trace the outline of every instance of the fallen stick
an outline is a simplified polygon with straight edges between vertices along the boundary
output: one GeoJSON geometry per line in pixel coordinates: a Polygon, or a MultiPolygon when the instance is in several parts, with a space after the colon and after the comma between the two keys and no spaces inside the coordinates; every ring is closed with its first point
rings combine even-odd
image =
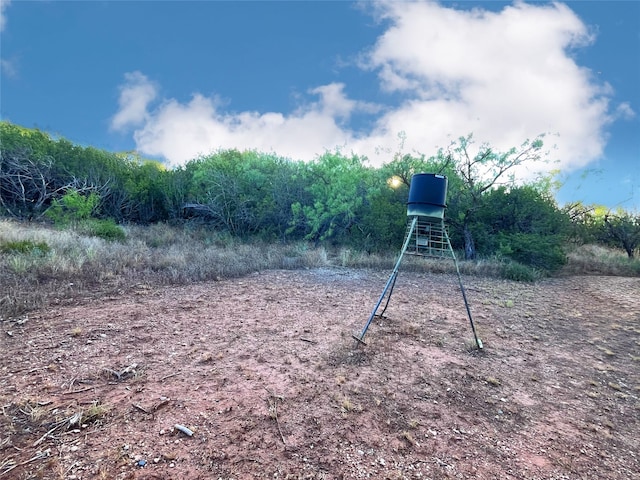
{"type": "Polygon", "coordinates": [[[41,443],[52,433],[57,429],[61,426],[60,425],[56,425],[55,427],[51,429],[47,432],[35,442],[34,443],[32,446],[35,447],[39,445],[41,443]]]}
{"type": "Polygon", "coordinates": [[[4,476],[12,470],[20,466],[23,466],[28,464],[36,460],[43,458],[45,458],[50,455],[50,451],[48,448],[46,451],[42,452],[38,452],[35,456],[30,459],[18,464],[15,464],[8,469],[3,472],[0,472],[0,477],[4,476]]]}
{"type": "Polygon", "coordinates": [[[137,404],[133,404],[133,408],[134,407],[139,410],[146,414],[151,415],[152,415],[152,412],[150,412],[141,406],[137,404]]]}
{"type": "Polygon", "coordinates": [[[177,375],[179,374],[179,372],[175,372],[175,373],[170,374],[163,377],[159,379],[160,382],[177,375]]]}
{"type": "MultiPolygon", "coordinates": [[[[274,417],[279,433],[286,450],[287,446],[279,421],[277,411],[277,401],[279,400],[284,401],[283,397],[281,396],[277,396],[267,389],[265,387],[265,389],[269,394],[271,399],[273,397],[274,417]]],[[[271,404],[271,402],[268,403],[271,404]]]]}
{"type": "Polygon", "coordinates": [[[96,387],[90,386],[92,387],[88,387],[78,390],[62,392],[63,395],[67,395],[72,394],[79,393],[91,390],[95,388],[96,387]]]}

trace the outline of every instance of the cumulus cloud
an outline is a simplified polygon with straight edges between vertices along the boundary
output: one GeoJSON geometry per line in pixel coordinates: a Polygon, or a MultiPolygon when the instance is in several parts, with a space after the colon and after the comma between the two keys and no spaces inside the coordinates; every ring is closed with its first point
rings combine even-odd
{"type": "Polygon", "coordinates": [[[311,159],[325,150],[339,147],[366,156],[375,164],[392,159],[389,153],[398,150],[398,132],[403,132],[405,150],[431,154],[458,137],[472,132],[478,143],[487,142],[496,148],[505,150],[543,133],[551,133],[558,148],[552,155],[561,160],[559,167],[565,169],[579,168],[600,157],[606,142],[604,128],[616,118],[633,116],[633,110],[623,103],[612,114],[610,103],[611,92],[573,59],[571,50],[589,45],[595,40],[588,28],[566,5],[516,3],[496,12],[478,9],[457,10],[431,2],[389,2],[376,5],[372,13],[388,27],[362,57],[361,67],[371,72],[381,91],[403,99],[392,105],[376,105],[348,97],[344,84],[333,83],[310,89],[308,100],[293,112],[226,112],[216,100],[197,93],[186,104],[170,98],[156,103],[157,90],[145,76],[138,72],[127,74],[120,94],[120,108],[111,125],[116,129],[132,129],[138,150],[146,154],[162,156],[173,166],[218,148],[258,149],[297,159],[311,159]],[[371,115],[375,119],[368,131],[356,133],[350,121],[356,112],[371,115]]]}
{"type": "Polygon", "coordinates": [[[0,0],[0,32],[2,32],[3,31],[6,24],[6,15],[5,11],[10,4],[12,0],[0,0]]]}
{"type": "Polygon", "coordinates": [[[317,101],[307,103],[289,115],[277,112],[262,113],[251,111],[236,113],[226,113],[220,110],[219,102],[199,94],[194,94],[189,102],[181,103],[174,99],[161,101],[155,108],[149,110],[149,104],[154,98],[156,91],[149,88],[150,82],[143,74],[126,74],[125,84],[121,88],[120,109],[112,121],[113,126],[120,129],[133,129],[137,149],[146,154],[164,157],[171,166],[179,165],[202,154],[221,148],[255,149],[261,151],[270,151],[296,159],[310,159],[327,149],[349,144],[352,140],[352,135],[338,124],[355,112],[375,108],[369,104],[348,99],[344,93],[342,84],[329,84],[312,89],[309,93],[317,97],[317,101]]]}
{"type": "Polygon", "coordinates": [[[628,120],[635,118],[636,113],[626,101],[617,106],[616,111],[616,118],[620,118],[628,120]]]}
{"type": "Polygon", "coordinates": [[[378,136],[383,137],[400,130],[407,132],[407,147],[420,150],[425,147],[445,146],[447,136],[458,136],[473,131],[476,138],[503,149],[519,145],[523,140],[546,132],[559,134],[557,155],[566,167],[578,167],[600,156],[603,148],[602,128],[608,121],[608,101],[598,85],[590,83],[590,73],[577,65],[570,55],[570,49],[588,44],[594,40],[587,28],[569,8],[562,4],[534,5],[519,3],[496,12],[480,10],[457,10],[432,3],[412,3],[388,2],[377,13],[391,25],[378,40],[368,54],[368,67],[377,70],[382,89],[405,92],[409,98],[404,104],[381,117],[377,125],[378,136]]]}
{"type": "Polygon", "coordinates": [[[120,88],[119,105],[119,109],[116,115],[111,119],[111,128],[114,130],[123,131],[131,127],[135,127],[140,125],[149,119],[148,105],[157,97],[157,88],[145,75],[137,71],[125,74],[125,82],[120,88]]]}

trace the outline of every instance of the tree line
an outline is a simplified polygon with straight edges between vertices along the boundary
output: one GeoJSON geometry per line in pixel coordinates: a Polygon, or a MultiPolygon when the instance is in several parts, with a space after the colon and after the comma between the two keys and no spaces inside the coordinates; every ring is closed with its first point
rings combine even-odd
{"type": "Polygon", "coordinates": [[[145,159],[134,153],[115,153],[74,144],[63,138],[54,139],[44,132],[0,121],[0,215],[27,220],[68,218],[81,211],[85,217],[137,224],[168,222],[179,224],[200,224],[240,237],[285,242],[305,240],[319,244],[341,245],[372,253],[399,249],[405,232],[407,199],[412,174],[426,172],[445,174],[449,179],[447,221],[454,248],[464,251],[465,259],[499,256],[544,271],[554,271],[564,264],[566,243],[600,243],[624,249],[629,257],[634,257],[640,244],[640,214],[619,210],[615,212],[578,203],[560,208],[555,201],[550,177],[518,186],[512,178],[516,168],[544,159],[542,136],[505,152],[494,151],[489,145],[475,146],[470,134],[432,156],[395,154],[389,162],[379,167],[369,166],[364,158],[338,151],[325,152],[309,163],[251,150],[222,150],[191,160],[183,166],[168,170],[159,162],[145,159]]]}

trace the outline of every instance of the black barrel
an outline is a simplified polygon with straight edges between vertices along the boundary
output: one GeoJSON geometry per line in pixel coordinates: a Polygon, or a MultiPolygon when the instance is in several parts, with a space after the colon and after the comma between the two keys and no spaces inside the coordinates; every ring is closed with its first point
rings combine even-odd
{"type": "Polygon", "coordinates": [[[409,193],[407,214],[410,216],[423,216],[440,218],[444,218],[444,211],[446,207],[446,198],[448,183],[447,176],[428,173],[419,173],[412,176],[409,193]]]}

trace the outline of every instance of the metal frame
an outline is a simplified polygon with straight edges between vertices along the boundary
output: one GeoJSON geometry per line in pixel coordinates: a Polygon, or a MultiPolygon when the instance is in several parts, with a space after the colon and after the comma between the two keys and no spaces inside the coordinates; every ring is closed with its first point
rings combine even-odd
{"type": "Polygon", "coordinates": [[[352,336],[360,344],[365,344],[364,338],[374,318],[383,316],[389,304],[397,278],[402,260],[405,254],[436,257],[443,258],[448,253],[453,260],[456,268],[457,277],[476,345],[479,350],[483,348],[482,342],[477,335],[455,253],[452,247],[443,219],[429,217],[413,216],[408,224],[404,243],[397,261],[377,302],[360,334],[352,336]],[[377,313],[386,296],[386,302],[381,312],[377,313]]]}

